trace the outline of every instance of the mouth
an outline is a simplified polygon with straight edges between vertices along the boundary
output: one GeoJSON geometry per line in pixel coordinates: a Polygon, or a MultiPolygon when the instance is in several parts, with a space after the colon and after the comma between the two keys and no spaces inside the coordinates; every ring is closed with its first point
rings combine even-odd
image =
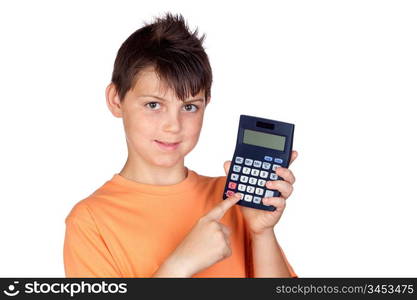
{"type": "Polygon", "coordinates": [[[169,142],[154,140],[160,147],[161,148],[165,150],[173,150],[177,148],[180,143],[181,142],[169,142]]]}

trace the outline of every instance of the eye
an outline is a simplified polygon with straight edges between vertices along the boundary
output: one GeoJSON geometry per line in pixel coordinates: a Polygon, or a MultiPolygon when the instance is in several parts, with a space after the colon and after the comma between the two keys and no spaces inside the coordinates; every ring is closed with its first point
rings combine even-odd
{"type": "Polygon", "coordinates": [[[187,104],[183,107],[191,107],[189,106],[193,107],[192,106],[196,109],[192,111],[191,111],[187,109],[186,110],[190,112],[196,112],[199,108],[199,107],[193,104],[187,104]]]}
{"type": "Polygon", "coordinates": [[[147,103],[144,105],[148,107],[152,109],[150,110],[154,110],[155,106],[155,105],[159,105],[159,103],[157,102],[151,102],[147,103]]]}

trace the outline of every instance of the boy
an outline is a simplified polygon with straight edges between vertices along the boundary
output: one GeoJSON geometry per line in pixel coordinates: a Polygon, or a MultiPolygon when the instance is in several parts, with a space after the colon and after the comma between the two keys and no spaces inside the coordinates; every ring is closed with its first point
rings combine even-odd
{"type": "MultiPolygon", "coordinates": [[[[210,100],[212,74],[208,58],[202,46],[204,37],[196,38],[197,31],[190,33],[181,15],[175,17],[168,13],[162,18],[158,18],[135,32],[123,43],[117,54],[111,81],[106,90],[107,105],[113,116],[123,119],[128,151],[128,158],[120,173],[116,174],[92,194],[75,205],[67,217],[64,250],[65,273],[67,277],[297,277],[288,262],[274,235],[273,227],[278,221],[285,206],[285,200],[291,193],[295,178],[290,170],[278,167],[276,173],[285,180],[272,182],[266,186],[282,192],[282,198],[263,199],[265,204],[277,206],[277,210],[270,212],[234,205],[240,198],[236,195],[222,201],[222,195],[226,177],[209,177],[200,175],[184,166],[184,158],[196,145],[203,122],[204,112],[210,100]]],[[[227,175],[230,164],[228,160],[223,166],[227,175]]],[[[297,157],[294,150],[291,162],[297,157]]]]}

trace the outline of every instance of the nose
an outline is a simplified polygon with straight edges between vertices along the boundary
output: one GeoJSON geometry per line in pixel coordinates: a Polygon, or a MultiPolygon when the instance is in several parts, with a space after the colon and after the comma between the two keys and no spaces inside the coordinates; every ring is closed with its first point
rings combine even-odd
{"type": "Polygon", "coordinates": [[[173,132],[175,133],[180,131],[181,129],[181,122],[180,118],[179,113],[174,110],[171,110],[173,111],[167,113],[166,116],[165,120],[163,124],[163,130],[169,132],[173,132]]]}

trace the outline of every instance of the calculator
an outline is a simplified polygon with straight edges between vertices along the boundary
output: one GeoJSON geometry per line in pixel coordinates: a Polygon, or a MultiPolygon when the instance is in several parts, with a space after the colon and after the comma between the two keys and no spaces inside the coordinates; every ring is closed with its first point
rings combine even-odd
{"type": "Polygon", "coordinates": [[[266,182],[269,180],[283,180],[275,172],[276,168],[283,167],[288,168],[291,156],[293,143],[294,124],[252,116],[246,115],[240,115],[240,119],[235,150],[226,181],[223,196],[223,200],[231,196],[235,193],[241,193],[241,198],[236,204],[257,209],[272,211],[277,209],[271,205],[264,205],[261,198],[268,197],[279,197],[280,193],[275,190],[266,189],[266,182]]]}

